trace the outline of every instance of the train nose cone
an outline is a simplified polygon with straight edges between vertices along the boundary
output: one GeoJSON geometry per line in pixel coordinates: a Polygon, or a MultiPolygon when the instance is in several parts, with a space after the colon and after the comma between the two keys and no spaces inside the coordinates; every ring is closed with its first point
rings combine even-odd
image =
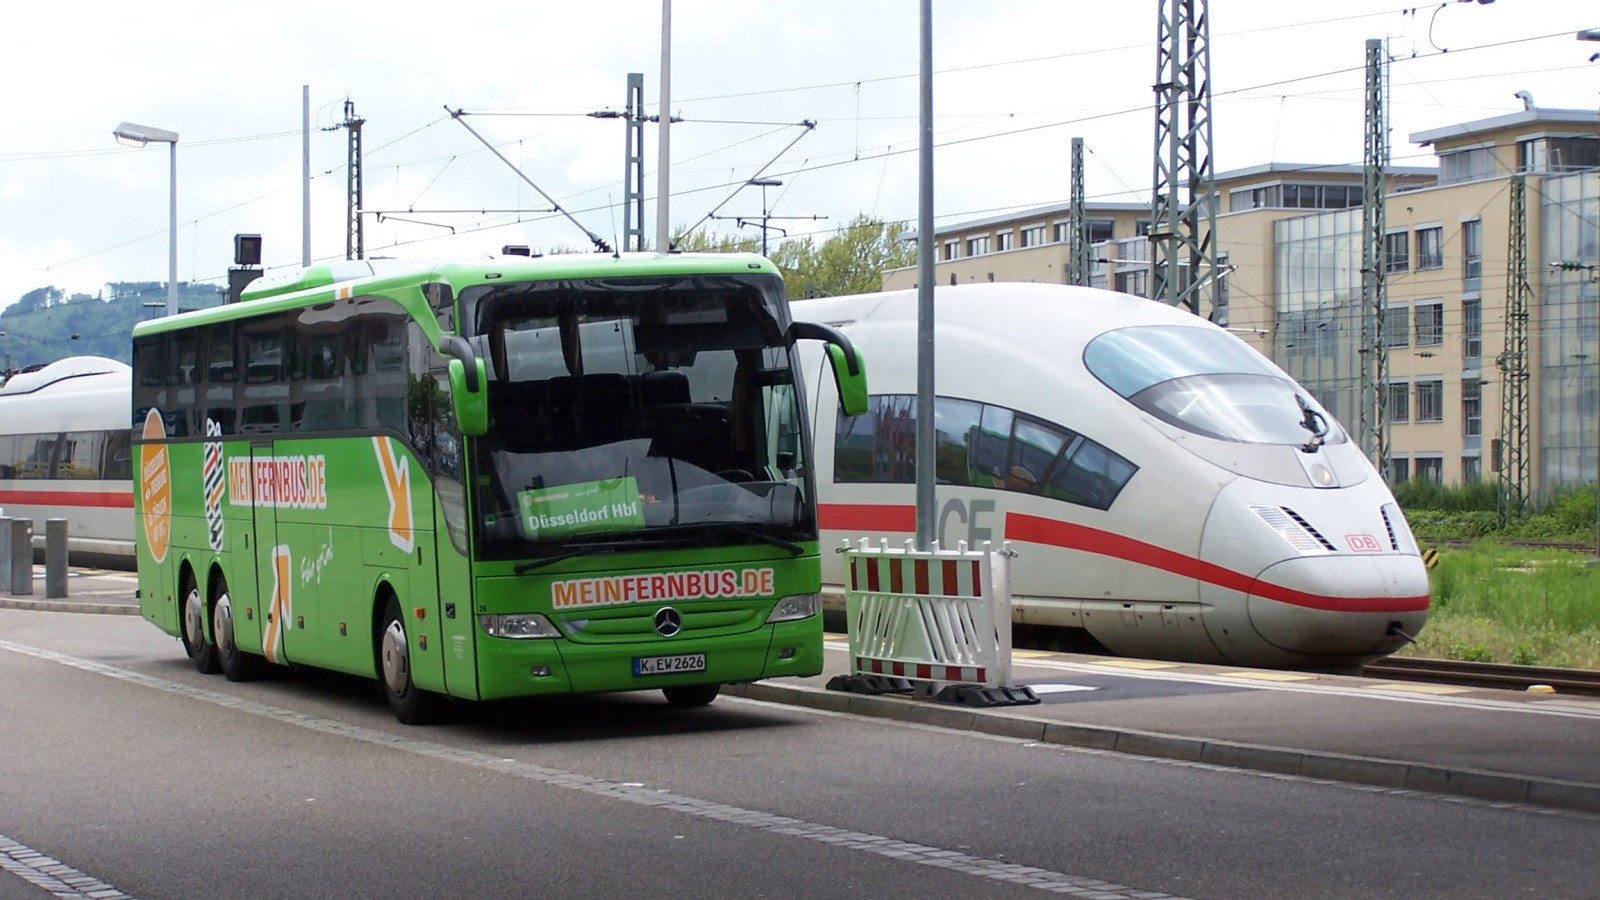
{"type": "Polygon", "coordinates": [[[1394,652],[1407,642],[1397,631],[1415,636],[1426,621],[1430,589],[1426,569],[1418,556],[1392,555],[1309,556],[1277,562],[1263,570],[1249,590],[1247,605],[1251,625],[1264,640],[1291,653],[1334,657],[1373,656],[1394,652]]]}

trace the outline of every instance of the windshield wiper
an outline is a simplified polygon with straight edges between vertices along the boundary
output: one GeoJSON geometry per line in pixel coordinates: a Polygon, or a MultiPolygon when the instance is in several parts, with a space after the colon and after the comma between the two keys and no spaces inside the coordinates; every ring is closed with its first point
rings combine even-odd
{"type": "Polygon", "coordinates": [[[619,542],[595,542],[582,544],[555,544],[555,552],[519,563],[514,568],[514,573],[520,575],[571,558],[597,553],[614,551],[620,545],[619,542]]]}
{"type": "Polygon", "coordinates": [[[1303,396],[1296,394],[1295,398],[1302,411],[1302,418],[1299,424],[1312,434],[1312,438],[1299,449],[1306,453],[1314,453],[1322,446],[1325,437],[1329,430],[1329,426],[1325,417],[1309,405],[1303,396]]]}
{"type": "Polygon", "coordinates": [[[752,538],[787,551],[797,556],[804,552],[804,548],[800,545],[748,525],[739,523],[711,521],[654,527],[647,530],[646,534],[676,534],[706,532],[730,532],[752,538]]]}

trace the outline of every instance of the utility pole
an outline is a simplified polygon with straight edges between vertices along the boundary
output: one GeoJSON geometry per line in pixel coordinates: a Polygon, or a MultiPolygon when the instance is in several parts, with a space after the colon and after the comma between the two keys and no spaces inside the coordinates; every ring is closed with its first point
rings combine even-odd
{"type": "Polygon", "coordinates": [[[1209,81],[1209,32],[1207,0],[1162,0],[1158,21],[1154,185],[1152,200],[1150,298],[1201,314],[1201,297],[1208,297],[1207,315],[1220,303],[1220,280],[1214,244],[1216,203],[1211,156],[1212,146],[1211,91],[1209,81]]]}
{"type": "Polygon", "coordinates": [[[1506,311],[1504,349],[1497,362],[1502,378],[1500,436],[1500,457],[1497,517],[1501,524],[1524,516],[1530,491],[1528,464],[1529,429],[1527,412],[1529,372],[1528,333],[1530,286],[1528,282],[1525,175],[1512,175],[1509,186],[1509,215],[1506,311]]]}
{"type": "Polygon", "coordinates": [[[302,250],[302,266],[308,268],[311,264],[311,173],[310,150],[311,117],[310,108],[309,85],[303,85],[302,90],[302,250]]]}
{"type": "Polygon", "coordinates": [[[1357,403],[1359,444],[1386,479],[1389,475],[1388,426],[1385,411],[1388,350],[1383,330],[1387,307],[1387,278],[1385,173],[1389,160],[1387,117],[1387,62],[1382,39],[1369,39],[1366,43],[1366,105],[1363,180],[1362,286],[1360,372],[1357,403]]]}
{"type": "Polygon", "coordinates": [[[1069,252],[1067,264],[1067,284],[1085,286],[1089,285],[1089,264],[1083,169],[1083,138],[1073,136],[1071,143],[1070,205],[1069,222],[1069,252]]]}
{"type": "Polygon", "coordinates": [[[366,120],[356,117],[353,102],[348,99],[344,103],[345,120],[340,124],[324,129],[329,131],[343,128],[348,130],[347,187],[347,259],[364,259],[364,247],[362,217],[362,177],[361,128],[366,120]]]}

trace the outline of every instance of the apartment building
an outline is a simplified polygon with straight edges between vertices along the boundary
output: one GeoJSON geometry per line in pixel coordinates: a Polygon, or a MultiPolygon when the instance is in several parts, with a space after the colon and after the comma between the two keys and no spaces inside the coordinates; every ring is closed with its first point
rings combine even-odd
{"type": "MultiPolygon", "coordinates": [[[[1596,299],[1597,195],[1600,191],[1600,115],[1591,110],[1532,109],[1412,134],[1410,141],[1435,153],[1439,167],[1391,167],[1387,184],[1385,256],[1389,306],[1381,329],[1387,368],[1384,395],[1390,481],[1421,477],[1450,484],[1490,476],[1496,461],[1505,373],[1496,365],[1504,347],[1513,175],[1524,179],[1529,354],[1526,456],[1536,497],[1565,483],[1594,481],[1600,435],[1600,303],[1596,299]]],[[[1269,164],[1219,174],[1216,242],[1223,288],[1220,309],[1203,311],[1283,366],[1354,431],[1360,380],[1362,256],[1361,166],[1269,164]]],[[[978,280],[1065,281],[1067,207],[1057,206],[939,229],[936,274],[940,284],[978,280]],[[1037,238],[1042,226],[1052,242],[1021,244],[1021,233],[1037,238]]],[[[1093,284],[1140,295],[1148,291],[1147,205],[1090,205],[1090,216],[1109,222],[1110,235],[1091,250],[1093,284]]],[[[916,268],[885,272],[885,290],[915,285],[916,268]]]]}

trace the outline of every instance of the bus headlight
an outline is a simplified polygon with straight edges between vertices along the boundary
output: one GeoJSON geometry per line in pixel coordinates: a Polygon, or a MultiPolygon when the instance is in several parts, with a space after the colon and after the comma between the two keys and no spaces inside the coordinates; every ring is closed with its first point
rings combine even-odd
{"type": "Polygon", "coordinates": [[[806,618],[818,614],[821,604],[820,593],[807,593],[787,596],[779,600],[767,620],[768,624],[806,618]]]}
{"type": "Polygon", "coordinates": [[[481,629],[490,636],[514,639],[548,639],[561,637],[560,631],[542,614],[487,614],[478,616],[481,629]]]}

